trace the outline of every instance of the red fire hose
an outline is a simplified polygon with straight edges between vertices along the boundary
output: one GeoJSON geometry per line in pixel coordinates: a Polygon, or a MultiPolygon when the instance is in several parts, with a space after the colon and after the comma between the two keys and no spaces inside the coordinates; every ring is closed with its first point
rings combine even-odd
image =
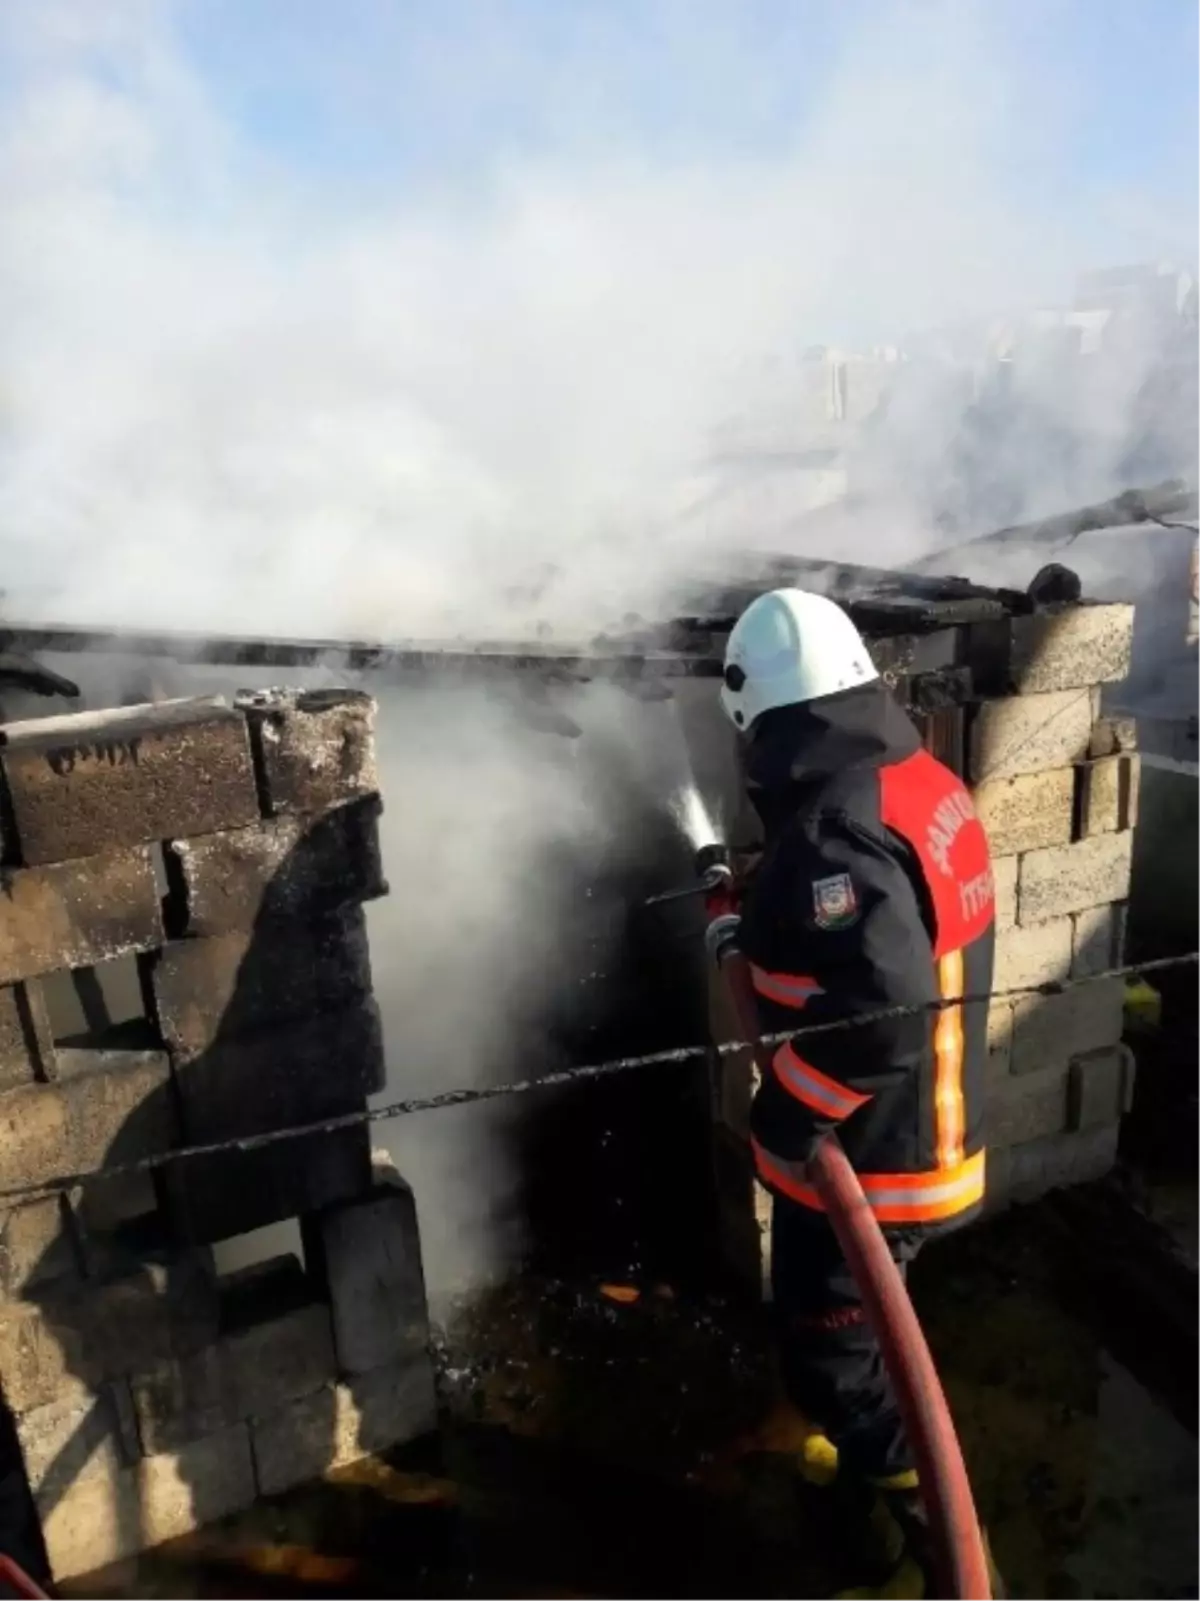
{"type": "Polygon", "coordinates": [[[7,1587],[15,1596],[28,1598],[32,1601],[48,1601],[46,1594],[28,1574],[15,1561],[4,1553],[0,1553],[0,1587],[7,1587]]]}
{"type": "MultiPolygon", "coordinates": [[[[947,1402],[926,1341],[905,1286],[856,1175],[834,1135],[822,1140],[807,1169],[863,1298],[866,1313],[877,1339],[915,1458],[928,1518],[940,1595],[963,1601],[992,1601],[988,1561],[962,1453],[947,1402]]],[[[744,1039],[755,1040],[761,1032],[746,958],[730,951],[721,963],[744,1039]]],[[[767,1066],[758,1050],[760,1070],[767,1066]]]]}

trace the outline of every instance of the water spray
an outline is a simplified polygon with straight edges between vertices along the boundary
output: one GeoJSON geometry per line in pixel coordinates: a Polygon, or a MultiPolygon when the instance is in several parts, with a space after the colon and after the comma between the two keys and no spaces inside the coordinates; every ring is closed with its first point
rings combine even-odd
{"type": "Polygon", "coordinates": [[[694,779],[689,774],[689,778],[677,792],[671,804],[671,812],[683,833],[697,852],[717,844],[719,836],[715,821],[694,779]]]}
{"type": "Polygon", "coordinates": [[[680,832],[693,848],[697,882],[685,888],[666,891],[650,897],[646,904],[657,904],[708,893],[733,881],[729,853],[721,843],[717,823],[697,781],[685,733],[676,714],[677,706],[671,706],[668,724],[658,747],[659,781],[670,795],[668,809],[680,832]]]}

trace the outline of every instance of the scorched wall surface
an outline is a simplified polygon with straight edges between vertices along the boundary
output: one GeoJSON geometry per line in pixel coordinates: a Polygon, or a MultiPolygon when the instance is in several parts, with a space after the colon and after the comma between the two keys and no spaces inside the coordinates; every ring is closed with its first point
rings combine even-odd
{"type": "Polygon", "coordinates": [[[365,1126],[122,1175],[111,1169],[162,1158],[182,1146],[244,1138],[363,1109],[385,1077],[362,906],[382,894],[373,701],[358,692],[238,699],[196,697],[5,724],[0,742],[0,1193],[0,1372],[54,1576],[66,1578],[179,1534],[339,1464],[431,1428],[435,1413],[421,1258],[411,1190],[391,1167],[373,1158],[365,1126]],[[219,1274],[212,1244],[299,1216],[305,1251],[219,1274]],[[113,1016],[114,980],[133,980],[137,1015],[113,1016]],[[80,1031],[64,1030],[63,996],[74,994],[80,1031]],[[11,1192],[51,1186],[35,1199],[11,1192]]]}

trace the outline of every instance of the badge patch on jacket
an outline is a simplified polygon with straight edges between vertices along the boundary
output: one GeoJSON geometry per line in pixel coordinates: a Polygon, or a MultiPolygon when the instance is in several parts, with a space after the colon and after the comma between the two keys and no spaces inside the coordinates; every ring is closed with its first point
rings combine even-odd
{"type": "Polygon", "coordinates": [[[813,881],[812,887],[815,927],[827,930],[836,930],[853,924],[859,916],[859,905],[851,878],[847,872],[813,881]]]}

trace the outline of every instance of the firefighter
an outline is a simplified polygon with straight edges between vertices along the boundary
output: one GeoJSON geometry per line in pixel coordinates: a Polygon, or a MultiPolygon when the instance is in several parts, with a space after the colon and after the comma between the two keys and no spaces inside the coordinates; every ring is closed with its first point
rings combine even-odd
{"type": "MultiPolygon", "coordinates": [[[[986,837],[962,782],[923,748],[915,727],[879,678],[860,636],[843,609],[820,595],[784,588],[757,598],[737,622],[728,641],[721,699],[743,742],[743,775],[763,828],[763,856],[741,900],[735,941],[750,964],[763,1034],[990,990],[993,958],[993,882],[986,837]]],[[[805,1476],[865,1486],[892,1533],[887,1589],[859,1593],[922,1594],[927,1572],[927,1527],[912,1456],[859,1292],[804,1171],[818,1141],[836,1129],[902,1273],[928,1236],[960,1226],[980,1213],[985,1191],[984,1089],[987,1004],[972,1002],[789,1041],[775,1050],[754,1102],[750,1126],[757,1176],[773,1197],[772,1288],[784,1385],[791,1403],[809,1422],[805,1476]]]]}

